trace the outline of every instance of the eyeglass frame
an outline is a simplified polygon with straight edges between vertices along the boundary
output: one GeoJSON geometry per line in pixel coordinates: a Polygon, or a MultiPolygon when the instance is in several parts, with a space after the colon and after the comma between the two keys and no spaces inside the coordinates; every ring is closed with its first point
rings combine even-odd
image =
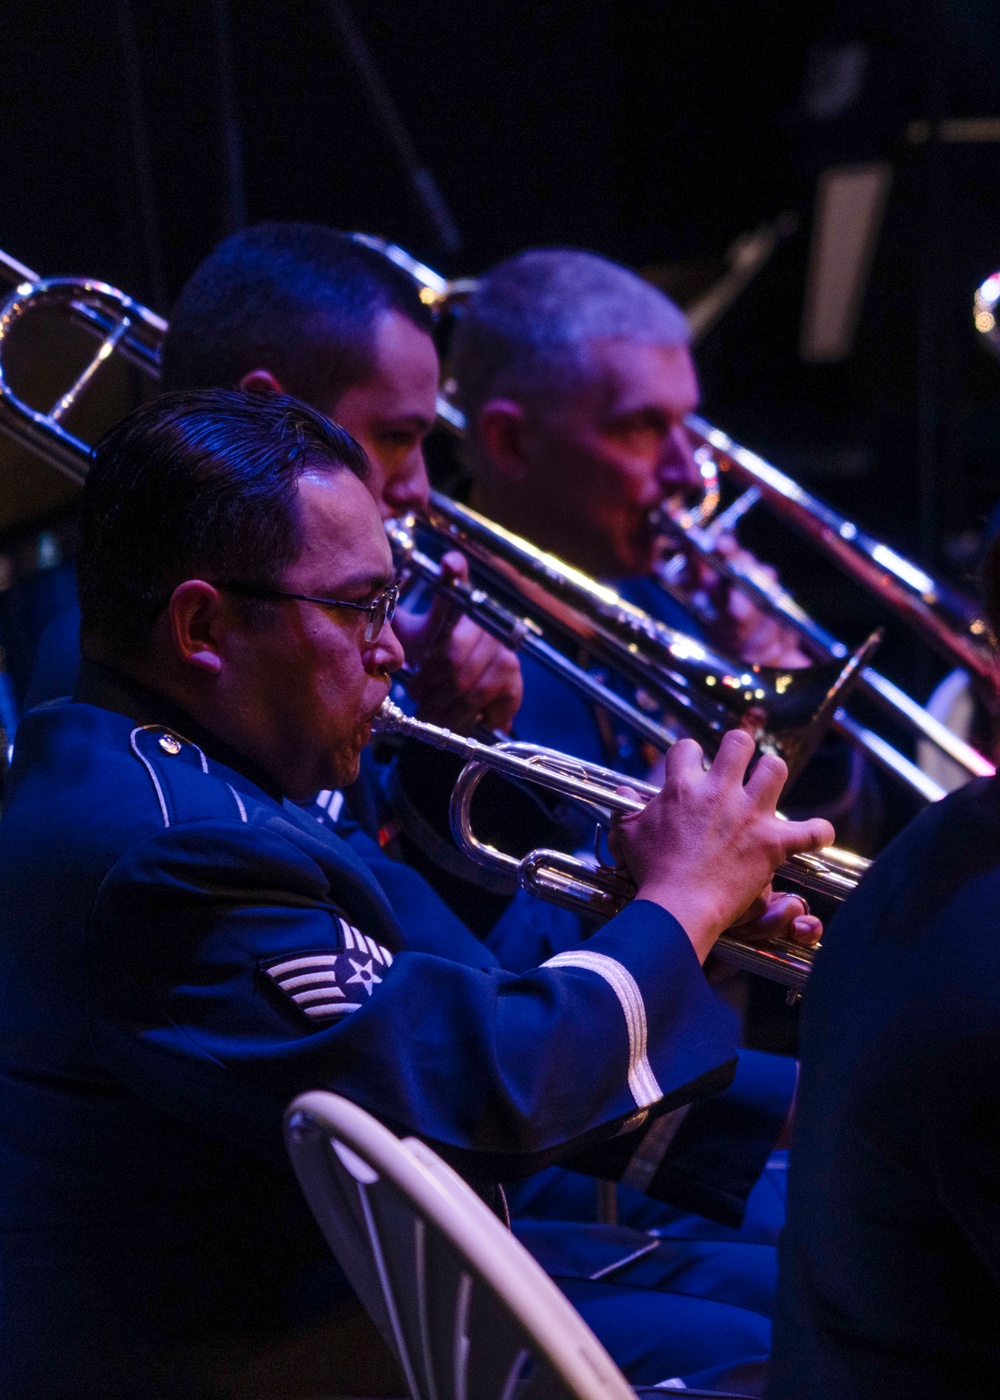
{"type": "Polygon", "coordinates": [[[376,642],[393,619],[398,601],[400,589],[399,581],[394,579],[369,602],[365,603],[294,593],[236,580],[206,580],[214,587],[230,591],[242,596],[267,600],[289,599],[314,603],[324,607],[343,608],[368,614],[364,635],[368,643],[376,642]]]}

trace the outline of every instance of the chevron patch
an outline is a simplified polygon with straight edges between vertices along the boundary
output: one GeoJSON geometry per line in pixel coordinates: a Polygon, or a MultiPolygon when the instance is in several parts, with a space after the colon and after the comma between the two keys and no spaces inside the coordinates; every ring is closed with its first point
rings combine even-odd
{"type": "Polygon", "coordinates": [[[328,1020],[361,1009],[371,997],[394,959],[390,951],[341,918],[342,949],[333,951],[304,950],[261,963],[260,967],[276,988],[313,1022],[328,1020]]]}

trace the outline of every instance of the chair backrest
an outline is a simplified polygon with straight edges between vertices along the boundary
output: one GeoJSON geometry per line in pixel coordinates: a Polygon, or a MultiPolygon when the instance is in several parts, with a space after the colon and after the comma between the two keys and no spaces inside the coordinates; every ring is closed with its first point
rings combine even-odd
{"type": "Polygon", "coordinates": [[[570,1396],[577,1400],[635,1400],[634,1392],[600,1342],[531,1256],[458,1175],[424,1144],[413,1138],[399,1139],[358,1105],[324,1091],[299,1096],[286,1114],[286,1141],[299,1182],[319,1225],[352,1286],[395,1353],[414,1400],[494,1400],[570,1396]]]}

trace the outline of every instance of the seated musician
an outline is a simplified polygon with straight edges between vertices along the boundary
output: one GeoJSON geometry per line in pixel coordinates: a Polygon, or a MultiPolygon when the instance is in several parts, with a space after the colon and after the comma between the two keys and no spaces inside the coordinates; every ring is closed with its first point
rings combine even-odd
{"type": "MultiPolygon", "coordinates": [[[[167,396],[134,412],[100,444],[83,494],[80,587],[83,659],[76,697],[33,709],[19,727],[9,808],[0,827],[1,980],[0,1373],[10,1400],[344,1393],[357,1347],[348,1323],[325,1354],[319,1346],[333,1301],[321,1284],[327,1253],[287,1170],[281,1139],[281,1111],[301,1089],[328,1086],[440,1149],[489,1198],[496,1178],[557,1160],[626,1161],[731,1078],[735,1053],[699,967],[719,933],[762,895],[779,860],[830,841],[827,822],[784,823],[773,814],[784,765],[765,757],[743,785],[752,746],[744,734],[728,734],[708,774],[690,741],[670,752],[664,793],[616,829],[616,851],[638,884],[638,899],[586,944],[522,975],[508,973],[453,920],[404,929],[375,878],[379,868],[289,801],[350,782],[402,651],[392,629],[393,566],[357,444],[317,412],[289,398],[218,390],[167,396]],[[312,984],[288,975],[290,963],[324,958],[312,984]]],[[[597,1328],[615,1311],[643,1342],[631,1359],[636,1380],[684,1378],[758,1359],[767,1323],[733,1306],[595,1282],[597,1328]]],[[[569,1291],[586,1314],[587,1286],[569,1291]]],[[[670,1147],[659,1159],[669,1186],[670,1147]]]]}
{"type": "MultiPolygon", "coordinates": [[[[1000,817],[1000,778],[978,779],[923,812],[888,848],[834,920],[810,981],[802,1018],[802,1085],[790,1163],[787,1231],[783,1239],[771,1393],[773,1400],[939,1400],[942,1396],[984,1400],[997,1394],[1000,1375],[1000,817]]],[[[994,544],[986,566],[987,616],[1000,635],[1000,547],[994,544]]]]}
{"type": "MultiPolygon", "coordinates": [[[[329,229],[312,225],[271,224],[249,229],[222,242],[199,266],[177,299],[164,348],[164,384],[173,389],[235,384],[261,391],[294,390],[353,432],[378,464],[369,483],[383,518],[427,504],[428,484],[421,444],[434,419],[438,366],[427,314],[410,279],[384,257],[329,229]]],[[[744,1239],[772,1242],[783,1218],[783,1175],[761,1174],[791,1105],[795,1066],[774,1057],[745,1054],[736,1088],[739,1130],[712,1137],[692,1138],[728,1163],[735,1196],[760,1179],[741,1226],[744,1239]]],[[[495,902],[477,887],[439,871],[415,841],[399,843],[409,867],[387,864],[380,877],[405,925],[440,919],[440,899],[412,871],[433,877],[437,889],[479,934],[494,916],[495,902]]],[[[491,706],[492,692],[477,693],[477,671],[453,667],[440,647],[422,661],[415,691],[421,716],[462,729],[480,718],[496,725],[514,712],[501,709],[515,690],[510,683],[491,706]],[[454,694],[466,685],[464,704],[454,694]]],[[[506,968],[527,969],[580,938],[577,919],[523,894],[490,930],[489,946],[506,968]]],[[[532,1216],[593,1218],[594,1192],[590,1183],[552,1172],[531,1200],[532,1216]],[[559,1179],[558,1191],[550,1190],[550,1176],[559,1179]]],[[[672,1212],[625,1188],[619,1194],[623,1220],[692,1235],[727,1230],[672,1212]]],[[[437,753],[413,744],[408,755],[417,793],[432,784],[446,796],[455,772],[437,753]]],[[[456,625],[450,647],[462,646],[459,657],[498,659],[493,669],[501,682],[509,655],[466,620],[456,625]]],[[[370,819],[379,797],[367,783],[353,786],[342,814],[364,820],[370,833],[380,825],[370,819]]],[[[565,711],[567,730],[551,729],[546,742],[577,753],[573,717],[578,699],[570,690],[565,711]]],[[[770,1274],[770,1260],[749,1260],[745,1264],[759,1287],[770,1274]]],[[[694,1194],[683,1202],[701,1213],[715,1213],[709,1201],[694,1194]]],[[[815,936],[817,923],[805,916],[796,933],[805,940],[815,936]]],[[[740,1217],[724,1213],[730,1226],[740,1217]]]]}
{"type": "MultiPolygon", "coordinates": [[[[693,578],[697,593],[707,596],[709,619],[676,602],[652,576],[662,546],[653,516],[666,500],[697,492],[701,481],[683,419],[697,408],[699,389],[685,316],[661,292],[625,268],[586,251],[529,250],[500,263],[483,277],[455,327],[449,367],[467,423],[465,457],[472,475],[471,504],[484,515],[615,587],[625,598],[679,631],[702,637],[722,653],[752,663],[796,667],[810,664],[792,632],[762,611],[721,576],[693,578]]],[[[523,663],[526,691],[516,726],[519,736],[640,774],[645,761],[633,736],[529,660],[523,663]]],[[[825,812],[849,846],[858,834],[850,828],[864,769],[847,746],[834,742],[793,793],[794,804],[825,812]]],[[[723,555],[741,554],[735,540],[723,534],[718,544],[723,555]]]]}
{"type": "MultiPolygon", "coordinates": [[[[433,419],[438,370],[426,311],[407,277],[383,257],[332,230],[312,225],[273,224],[247,230],[222,242],[198,268],[178,298],[164,350],[164,378],[173,389],[241,384],[264,393],[293,387],[327,413],[337,413],[362,441],[374,466],[367,483],[382,517],[425,503],[428,487],[421,442],[433,419]]],[[[620,1191],[621,1219],[630,1226],[656,1228],[685,1239],[717,1235],[692,1257],[683,1281],[665,1263],[660,1284],[721,1301],[748,1302],[769,1313],[775,1265],[769,1245],[783,1216],[782,1197],[765,1165],[786,1124],[794,1089],[795,1066],[779,1057],[743,1053],[731,1089],[686,1118],[671,1143],[672,1207],[624,1186],[620,1191]],[[719,1250],[732,1259],[726,1278],[719,1278],[719,1250]]],[[[516,694],[510,656],[470,624],[461,620],[420,658],[426,690],[417,690],[423,716],[462,728],[478,717],[501,724],[516,694]]],[[[376,875],[409,939],[432,938],[443,925],[471,935],[412,865],[385,858],[367,837],[380,834],[377,787],[362,780],[343,797],[325,788],[322,803],[307,809],[334,827],[376,875]]],[[[507,970],[529,970],[580,940],[574,918],[525,895],[491,932],[489,951],[507,970]]],[[[553,1168],[532,1199],[531,1214],[556,1228],[566,1217],[594,1221],[595,1189],[585,1178],[553,1168]]],[[[607,1237],[576,1238],[560,1258],[538,1222],[525,1242],[562,1278],[591,1273],[635,1251],[632,1239],[609,1258],[607,1237]]],[[[809,941],[818,929],[796,900],[782,900],[765,916],[772,933],[785,929],[809,941]]],[[[430,761],[420,772],[433,776],[441,755],[420,748],[430,761]]],[[[418,635],[419,624],[410,627],[403,645],[418,635]]],[[[628,1180],[642,1185],[641,1172],[631,1171],[628,1180]]],[[[611,1348],[623,1356],[621,1338],[611,1348]]]]}

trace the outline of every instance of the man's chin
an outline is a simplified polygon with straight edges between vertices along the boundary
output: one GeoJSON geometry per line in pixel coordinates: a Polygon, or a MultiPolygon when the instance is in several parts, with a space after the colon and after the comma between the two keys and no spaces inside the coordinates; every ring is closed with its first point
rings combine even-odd
{"type": "Polygon", "coordinates": [[[336,766],[337,772],[337,780],[333,786],[339,789],[350,785],[356,781],[360,772],[360,750],[346,754],[342,758],[338,757],[336,766]]]}

